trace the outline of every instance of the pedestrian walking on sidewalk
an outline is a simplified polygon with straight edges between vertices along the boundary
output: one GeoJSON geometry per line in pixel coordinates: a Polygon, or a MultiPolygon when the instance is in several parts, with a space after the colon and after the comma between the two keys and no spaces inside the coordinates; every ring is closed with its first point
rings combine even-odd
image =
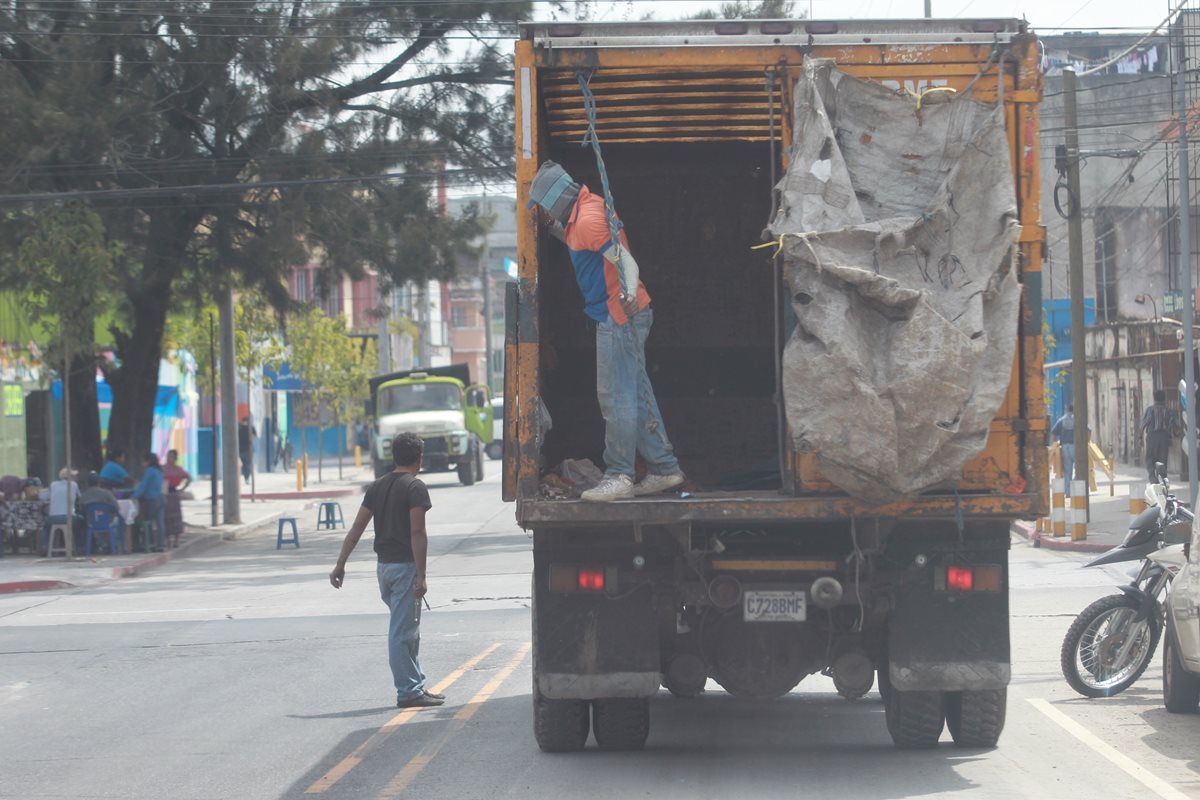
{"type": "Polygon", "coordinates": [[[1153,392],[1154,403],[1144,411],[1138,426],[1139,436],[1145,431],[1145,453],[1148,481],[1153,483],[1158,481],[1155,467],[1156,463],[1167,463],[1171,440],[1182,433],[1183,425],[1179,412],[1166,406],[1166,392],[1160,389],[1153,392]]]}
{"type": "Polygon", "coordinates": [[[1074,440],[1074,430],[1075,422],[1073,405],[1068,405],[1067,412],[1055,422],[1051,432],[1058,439],[1062,462],[1062,474],[1065,478],[1065,493],[1066,497],[1071,497],[1071,484],[1074,478],[1075,451],[1074,440]]]}
{"type": "Polygon", "coordinates": [[[414,434],[406,433],[393,438],[392,451],[395,469],[377,480],[367,490],[361,507],[345,538],[336,564],[329,577],[333,588],[342,588],[346,564],[368,523],[374,518],[374,549],[378,557],[377,574],[382,599],[391,610],[388,637],[389,661],[397,694],[397,706],[403,708],[440,706],[445,696],[426,690],[426,678],[418,662],[421,603],[427,592],[426,571],[427,549],[426,514],[432,505],[426,485],[418,477],[423,455],[423,440],[414,434]]]}

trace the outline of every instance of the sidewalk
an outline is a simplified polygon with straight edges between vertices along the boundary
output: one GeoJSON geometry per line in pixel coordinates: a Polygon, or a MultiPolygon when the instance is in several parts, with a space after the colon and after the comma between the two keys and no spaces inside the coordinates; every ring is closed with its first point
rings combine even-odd
{"type": "MultiPolygon", "coordinates": [[[[1070,538],[1070,525],[1066,536],[1054,537],[1049,533],[1036,532],[1036,522],[1023,520],[1013,523],[1011,531],[1033,542],[1033,546],[1057,550],[1083,552],[1100,552],[1120,544],[1126,534],[1132,516],[1129,509],[1130,496],[1142,498],[1147,481],[1146,472],[1131,465],[1117,465],[1114,475],[1114,496],[1110,496],[1107,476],[1097,470],[1097,490],[1090,494],[1090,514],[1086,540],[1073,542],[1070,538]]],[[[1175,476],[1171,476],[1171,491],[1183,502],[1189,502],[1189,485],[1175,476]]]]}
{"type": "MultiPolygon", "coordinates": [[[[374,477],[369,465],[356,470],[352,461],[342,467],[343,477],[339,479],[335,460],[322,469],[322,482],[318,483],[316,463],[310,463],[308,486],[297,491],[295,473],[263,473],[255,475],[255,500],[246,484],[241,485],[241,523],[212,525],[211,482],[206,478],[199,478],[193,483],[182,502],[185,531],[177,548],[161,553],[139,553],[50,559],[26,553],[16,555],[6,552],[0,562],[0,594],[93,586],[128,577],[132,577],[177,558],[182,558],[218,544],[223,540],[240,538],[255,533],[275,536],[275,520],[282,516],[296,516],[301,534],[315,529],[318,502],[326,499],[339,501],[347,529],[359,505],[358,498],[374,477]]],[[[217,519],[221,521],[223,513],[222,497],[218,490],[217,519]]]]}

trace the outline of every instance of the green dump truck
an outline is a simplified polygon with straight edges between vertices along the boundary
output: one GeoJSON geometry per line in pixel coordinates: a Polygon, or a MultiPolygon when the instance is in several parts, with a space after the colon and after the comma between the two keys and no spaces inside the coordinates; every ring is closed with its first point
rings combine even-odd
{"type": "Polygon", "coordinates": [[[424,440],[423,472],[456,471],[462,484],[468,486],[483,478],[483,449],[492,437],[493,420],[488,387],[471,384],[468,364],[457,364],[444,367],[430,367],[381,375],[371,379],[368,413],[374,420],[374,441],[372,447],[372,460],[376,478],[394,469],[390,443],[397,434],[414,432],[424,440]]]}

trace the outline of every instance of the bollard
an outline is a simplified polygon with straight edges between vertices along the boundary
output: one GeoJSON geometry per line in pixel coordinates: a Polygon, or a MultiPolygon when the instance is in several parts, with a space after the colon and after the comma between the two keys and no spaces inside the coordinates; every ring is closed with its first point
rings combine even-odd
{"type": "Polygon", "coordinates": [[[303,491],[303,466],[301,460],[296,460],[295,464],[296,474],[296,485],[297,491],[303,491]]]}
{"type": "Polygon", "coordinates": [[[1057,478],[1052,483],[1051,533],[1055,536],[1066,536],[1065,486],[1065,479],[1057,478]]]}
{"type": "Polygon", "coordinates": [[[362,465],[362,451],[361,446],[355,445],[354,453],[355,457],[355,469],[361,469],[362,465]]]}
{"type": "Polygon", "coordinates": [[[1087,517],[1088,485],[1086,480],[1072,481],[1072,518],[1071,541],[1084,541],[1087,536],[1087,517]]]}

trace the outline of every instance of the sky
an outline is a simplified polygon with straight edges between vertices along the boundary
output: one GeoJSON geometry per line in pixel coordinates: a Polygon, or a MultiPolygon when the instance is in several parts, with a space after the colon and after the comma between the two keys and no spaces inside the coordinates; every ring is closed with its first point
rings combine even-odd
{"type": "MultiPolygon", "coordinates": [[[[1127,0],[931,0],[934,17],[1025,17],[1037,29],[1047,34],[1061,30],[1094,30],[1108,28],[1151,29],[1166,17],[1170,8],[1165,0],[1146,3],[1132,3],[1127,0]]],[[[877,19],[921,17],[924,12],[923,0],[796,0],[795,11],[804,12],[811,6],[813,19],[877,19]]],[[[595,18],[609,20],[636,19],[646,11],[653,11],[655,19],[673,19],[707,7],[719,7],[719,2],[700,2],[696,0],[635,0],[631,2],[597,3],[595,18]]]]}

